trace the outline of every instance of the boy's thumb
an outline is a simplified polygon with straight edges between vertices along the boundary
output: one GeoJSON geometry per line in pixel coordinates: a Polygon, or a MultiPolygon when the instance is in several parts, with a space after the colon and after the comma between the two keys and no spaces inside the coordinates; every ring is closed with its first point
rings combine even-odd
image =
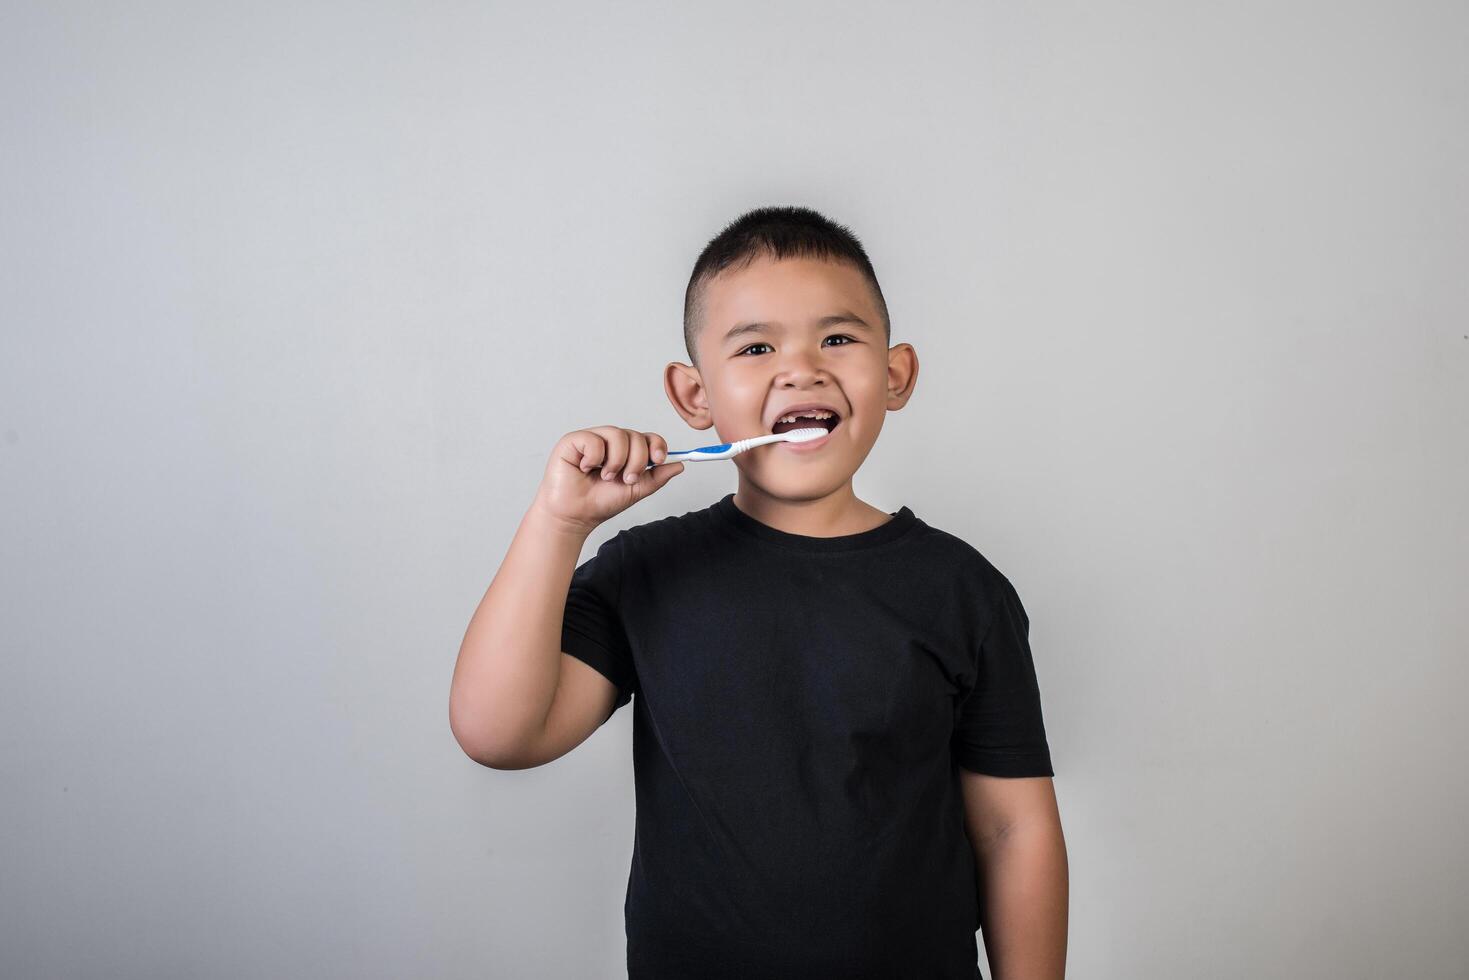
{"type": "Polygon", "coordinates": [[[675,476],[683,471],[685,463],[681,461],[655,466],[650,471],[652,484],[650,492],[658,490],[675,476]]]}

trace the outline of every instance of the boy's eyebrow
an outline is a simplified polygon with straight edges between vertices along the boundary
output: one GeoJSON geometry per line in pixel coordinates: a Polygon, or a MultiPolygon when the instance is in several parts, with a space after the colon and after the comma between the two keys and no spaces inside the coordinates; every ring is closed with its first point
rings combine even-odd
{"type": "MultiPolygon", "coordinates": [[[[816,321],[816,326],[820,329],[839,324],[850,324],[871,332],[874,328],[856,314],[847,311],[843,311],[825,316],[816,321]]],[[[735,325],[725,334],[724,342],[728,343],[732,339],[745,334],[765,332],[771,325],[759,320],[735,325]]]]}

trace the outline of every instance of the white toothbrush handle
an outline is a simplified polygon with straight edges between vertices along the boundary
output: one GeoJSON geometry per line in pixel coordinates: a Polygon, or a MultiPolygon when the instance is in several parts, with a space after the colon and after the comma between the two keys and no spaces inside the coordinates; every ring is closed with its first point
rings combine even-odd
{"type": "MultiPolygon", "coordinates": [[[[724,460],[757,446],[785,440],[782,433],[764,436],[747,438],[733,443],[708,446],[686,451],[669,451],[664,462],[724,460]]],[[[650,462],[649,468],[655,465],[650,462]]]]}

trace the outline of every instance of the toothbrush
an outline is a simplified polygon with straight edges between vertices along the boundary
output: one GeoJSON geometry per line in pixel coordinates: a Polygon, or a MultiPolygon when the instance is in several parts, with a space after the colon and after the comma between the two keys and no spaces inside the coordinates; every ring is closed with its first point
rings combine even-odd
{"type": "MultiPolygon", "coordinates": [[[[778,442],[806,442],[828,435],[828,430],[821,427],[810,427],[790,430],[785,432],[739,440],[733,443],[713,445],[685,451],[668,451],[664,463],[718,460],[728,459],[751,448],[778,442]]],[[[652,468],[654,464],[650,462],[646,468],[652,468]]]]}

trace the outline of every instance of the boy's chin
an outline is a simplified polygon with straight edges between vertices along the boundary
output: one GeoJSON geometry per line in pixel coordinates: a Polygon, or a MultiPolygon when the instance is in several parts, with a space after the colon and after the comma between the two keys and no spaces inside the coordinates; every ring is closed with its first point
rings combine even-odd
{"type": "Polygon", "coordinates": [[[793,453],[765,460],[752,474],[762,486],[774,495],[787,494],[805,499],[824,495],[850,483],[854,475],[852,468],[841,459],[815,454],[807,458],[798,458],[793,453]]]}

